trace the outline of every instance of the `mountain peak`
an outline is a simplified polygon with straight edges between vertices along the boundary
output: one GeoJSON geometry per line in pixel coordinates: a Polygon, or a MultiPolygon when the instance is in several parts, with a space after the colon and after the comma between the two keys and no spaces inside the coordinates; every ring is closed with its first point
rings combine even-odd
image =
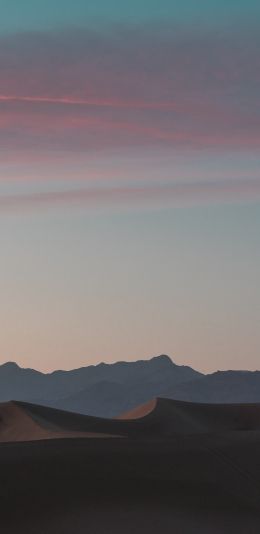
{"type": "Polygon", "coordinates": [[[174,365],[173,361],[171,359],[168,355],[162,354],[157,356],[156,356],[151,359],[150,361],[153,361],[158,363],[170,365],[174,365]]]}
{"type": "Polygon", "coordinates": [[[9,361],[11,362],[5,362],[4,364],[0,365],[0,368],[7,370],[7,371],[11,371],[15,370],[20,369],[17,363],[15,362],[9,361]]]}

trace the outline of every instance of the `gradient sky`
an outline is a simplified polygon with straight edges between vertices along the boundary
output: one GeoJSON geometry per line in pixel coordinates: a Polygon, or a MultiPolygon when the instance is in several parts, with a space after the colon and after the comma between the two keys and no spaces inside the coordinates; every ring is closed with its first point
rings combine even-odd
{"type": "Polygon", "coordinates": [[[1,254],[0,285],[0,363],[9,360],[46,371],[120,359],[132,360],[167,352],[178,364],[189,364],[203,371],[232,368],[259,369],[260,325],[260,68],[260,1],[163,0],[99,1],[93,2],[65,0],[59,2],[27,0],[0,0],[0,232],[1,254]]]}

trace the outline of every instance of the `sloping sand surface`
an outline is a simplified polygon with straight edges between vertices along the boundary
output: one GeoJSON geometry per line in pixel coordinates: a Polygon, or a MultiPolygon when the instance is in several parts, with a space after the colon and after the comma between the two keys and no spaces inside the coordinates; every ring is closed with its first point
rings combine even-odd
{"type": "Polygon", "coordinates": [[[15,406],[20,408],[41,428],[54,433],[83,432],[91,434],[106,435],[117,437],[122,436],[129,438],[144,438],[151,437],[168,438],[188,434],[206,434],[211,433],[260,431],[260,404],[244,405],[199,404],[159,398],[151,401],[115,419],[107,419],[73,413],[28,403],[16,402],[15,406]]]}
{"type": "Polygon", "coordinates": [[[19,402],[8,403],[0,406],[0,480],[1,527],[4,534],[123,534],[176,534],[260,534],[260,405],[204,405],[157,399],[124,415],[122,419],[110,420],[86,416],[19,402]],[[108,435],[113,439],[96,439],[108,435]]]}
{"type": "Polygon", "coordinates": [[[49,425],[47,420],[43,426],[36,419],[31,417],[29,411],[24,408],[17,403],[13,402],[6,403],[0,404],[0,442],[8,442],[27,441],[51,439],[80,437],[110,437],[105,434],[89,432],[72,431],[49,425]]]}
{"type": "Polygon", "coordinates": [[[153,422],[160,422],[160,433],[173,434],[192,434],[214,432],[260,430],[260,404],[207,404],[193,403],[160,398],[155,399],[119,416],[118,419],[131,421],[143,419],[142,423],[146,427],[153,422]]]}
{"type": "Polygon", "coordinates": [[[132,420],[142,418],[154,411],[158,402],[157,398],[150,401],[137,407],[130,411],[124,413],[117,417],[117,419],[122,420],[132,420]]]}
{"type": "Polygon", "coordinates": [[[239,436],[234,440],[225,435],[215,440],[213,436],[204,439],[187,436],[179,440],[78,439],[52,440],[1,444],[0,449],[1,511],[1,525],[3,533],[72,534],[82,533],[101,534],[117,534],[134,532],[145,534],[171,533],[182,534],[198,533],[256,534],[260,532],[259,506],[260,502],[259,483],[260,478],[259,455],[259,434],[252,433],[250,439],[241,441],[239,436]]]}

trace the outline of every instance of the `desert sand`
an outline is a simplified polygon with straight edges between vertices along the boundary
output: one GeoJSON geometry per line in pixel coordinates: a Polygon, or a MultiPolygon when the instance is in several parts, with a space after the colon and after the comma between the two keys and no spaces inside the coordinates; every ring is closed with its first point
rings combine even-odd
{"type": "Polygon", "coordinates": [[[0,443],[7,442],[16,442],[29,441],[75,437],[109,437],[108,435],[91,432],[77,432],[69,430],[65,428],[60,428],[58,424],[56,426],[49,424],[47,419],[37,421],[37,418],[31,416],[29,410],[15,402],[9,402],[0,404],[0,443]]]}
{"type": "Polygon", "coordinates": [[[260,405],[209,405],[185,403],[164,399],[157,399],[124,415],[118,420],[100,419],[18,402],[2,405],[0,409],[0,468],[1,526],[3,533],[40,534],[110,534],[125,533],[228,534],[256,534],[260,532],[260,405]]]}

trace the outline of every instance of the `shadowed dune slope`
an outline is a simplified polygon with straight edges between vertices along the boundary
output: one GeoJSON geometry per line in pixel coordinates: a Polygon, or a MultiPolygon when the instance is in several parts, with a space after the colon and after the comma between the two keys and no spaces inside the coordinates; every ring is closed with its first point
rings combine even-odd
{"type": "Polygon", "coordinates": [[[15,402],[9,402],[0,404],[0,442],[12,442],[42,440],[51,439],[85,437],[109,437],[106,434],[80,431],[73,431],[73,430],[49,424],[47,420],[42,424],[41,418],[32,417],[29,410],[15,402]]]}
{"type": "Polygon", "coordinates": [[[160,429],[163,434],[171,434],[178,433],[182,434],[201,433],[216,433],[228,431],[237,431],[260,430],[260,404],[211,404],[195,403],[166,399],[157,399],[147,403],[119,416],[118,419],[132,421],[142,419],[145,426],[149,422],[160,423],[160,429]]]}
{"type": "Polygon", "coordinates": [[[9,441],[59,438],[66,437],[107,437],[144,438],[153,437],[162,438],[173,437],[177,435],[183,435],[233,432],[260,431],[260,404],[236,404],[232,405],[200,404],[164,399],[155,399],[127,413],[116,419],[107,419],[84,415],[22,402],[13,402],[0,405],[0,441],[9,441]]]}
{"type": "Polygon", "coordinates": [[[178,533],[193,534],[258,534],[260,530],[260,405],[212,405],[194,404],[158,398],[124,415],[122,419],[102,419],[19,402],[12,402],[0,406],[0,441],[0,464],[1,526],[5,534],[79,534],[117,534],[134,532],[138,534],[178,533]],[[96,439],[108,435],[113,439],[96,439]]]}

